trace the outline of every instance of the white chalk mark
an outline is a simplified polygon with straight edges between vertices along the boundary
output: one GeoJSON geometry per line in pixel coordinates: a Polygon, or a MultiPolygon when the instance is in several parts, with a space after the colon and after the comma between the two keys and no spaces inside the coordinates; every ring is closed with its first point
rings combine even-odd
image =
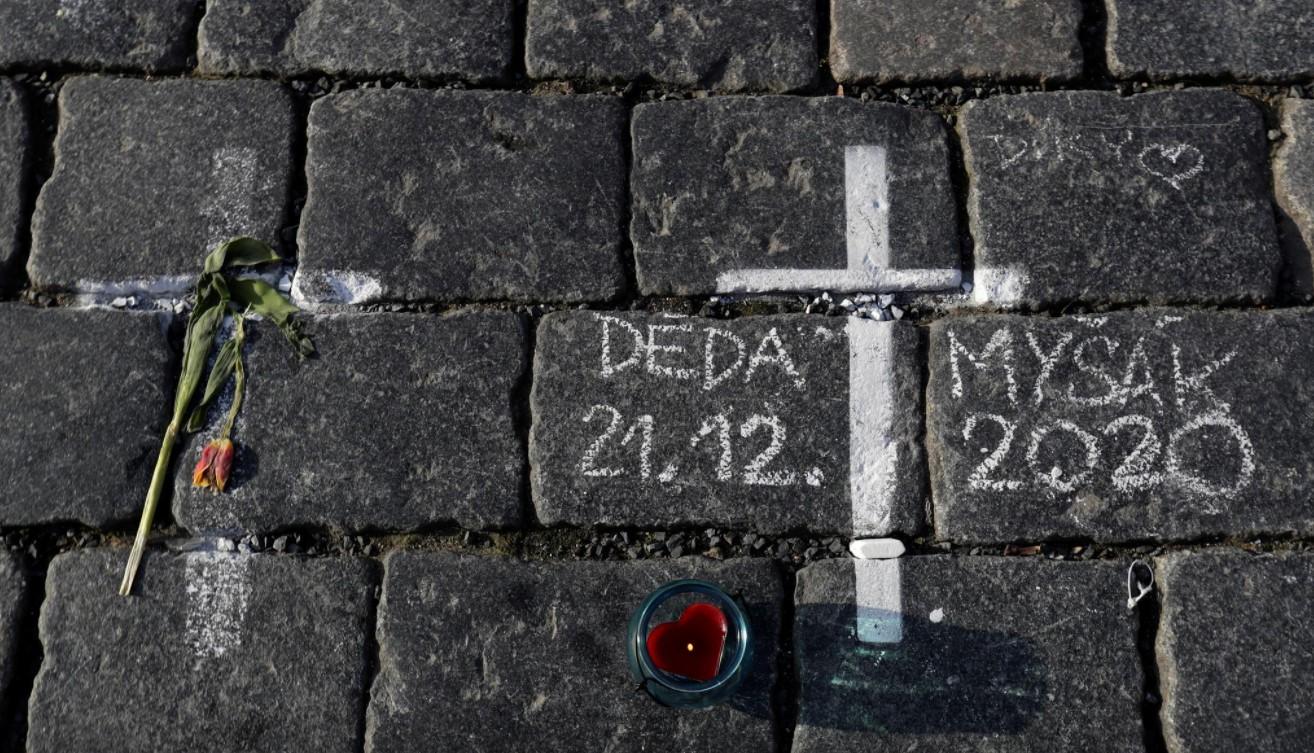
{"type": "Polygon", "coordinates": [[[209,552],[187,555],[185,568],[186,614],[184,641],[199,658],[220,658],[240,647],[251,587],[250,568],[250,556],[209,552]]]}
{"type": "Polygon", "coordinates": [[[259,178],[257,149],[250,147],[222,147],[213,152],[211,170],[211,189],[200,212],[207,219],[205,245],[207,251],[232,236],[253,233],[255,195],[259,178]]]}
{"type": "Polygon", "coordinates": [[[1180,143],[1171,145],[1155,144],[1145,148],[1138,155],[1138,163],[1148,173],[1166,182],[1176,190],[1181,191],[1183,183],[1197,176],[1204,168],[1204,158],[1199,149],[1189,144],[1180,143]]]}
{"type": "Polygon", "coordinates": [[[607,478],[620,476],[624,472],[620,469],[596,466],[596,459],[603,446],[618,432],[622,419],[620,412],[613,407],[603,404],[594,404],[583,417],[584,423],[591,423],[596,413],[600,411],[611,414],[607,426],[602,433],[597,437],[585,452],[580,461],[579,470],[583,475],[607,478]]]}
{"type": "Polygon", "coordinates": [[[858,641],[866,643],[892,644],[901,642],[903,635],[900,559],[854,559],[856,622],[856,636],[858,641]]]}
{"type": "Polygon", "coordinates": [[[891,256],[889,176],[886,147],[877,145],[852,145],[845,148],[846,269],[799,269],[795,268],[731,270],[718,275],[717,292],[740,293],[807,290],[867,291],[936,291],[957,288],[961,282],[961,269],[893,269],[891,256]]]}
{"type": "Polygon", "coordinates": [[[906,549],[902,541],[892,538],[874,538],[872,539],[856,539],[850,542],[849,549],[851,554],[858,559],[894,559],[903,555],[906,549]]]}
{"type": "Polygon", "coordinates": [[[1003,267],[977,267],[974,272],[974,285],[971,292],[971,299],[974,304],[980,305],[1015,306],[1022,303],[1030,277],[1021,265],[1010,265],[1003,267]]]}
{"type": "Polygon", "coordinates": [[[338,270],[308,271],[299,267],[293,279],[290,293],[294,303],[303,308],[314,310],[320,303],[354,305],[380,301],[383,296],[383,285],[377,278],[354,271],[338,270]]]}
{"type": "Polygon", "coordinates": [[[894,386],[892,382],[894,371],[894,323],[851,317],[846,320],[849,354],[849,487],[854,536],[880,535],[889,532],[899,469],[899,447],[894,432],[894,386]]]}
{"type": "Polygon", "coordinates": [[[956,399],[962,399],[964,392],[963,379],[959,364],[959,356],[964,357],[977,371],[986,369],[988,361],[997,354],[1001,356],[1007,388],[1007,395],[1011,404],[1017,405],[1018,386],[1014,366],[1014,353],[1012,332],[1006,329],[1000,329],[995,331],[980,354],[974,354],[960,343],[954,330],[950,329],[947,332],[950,353],[951,393],[956,399]]]}

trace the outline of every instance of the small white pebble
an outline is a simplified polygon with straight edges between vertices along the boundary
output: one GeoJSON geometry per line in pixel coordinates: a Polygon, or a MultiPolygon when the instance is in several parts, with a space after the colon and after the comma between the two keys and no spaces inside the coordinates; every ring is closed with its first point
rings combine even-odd
{"type": "Polygon", "coordinates": [[[943,608],[937,608],[928,615],[931,623],[941,623],[945,617],[943,608]]]}
{"type": "Polygon", "coordinates": [[[849,547],[851,554],[855,557],[861,559],[892,559],[901,556],[905,551],[905,546],[901,540],[890,538],[882,538],[880,539],[860,539],[851,541],[849,547]]]}
{"type": "Polygon", "coordinates": [[[236,548],[233,541],[227,538],[219,538],[216,543],[216,548],[221,552],[233,552],[236,548]]]}
{"type": "Polygon", "coordinates": [[[890,307],[890,311],[894,319],[899,320],[903,318],[905,312],[901,307],[895,306],[890,307]]]}
{"type": "Polygon", "coordinates": [[[115,297],[111,302],[111,306],[115,308],[125,308],[128,304],[128,299],[125,297],[115,297]]]}
{"type": "Polygon", "coordinates": [[[881,294],[878,298],[879,305],[884,308],[887,308],[891,306],[895,299],[893,294],[881,294]]]}

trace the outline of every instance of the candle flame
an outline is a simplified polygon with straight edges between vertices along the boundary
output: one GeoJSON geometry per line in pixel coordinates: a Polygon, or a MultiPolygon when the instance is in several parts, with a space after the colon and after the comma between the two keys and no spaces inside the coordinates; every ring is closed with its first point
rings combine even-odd
{"type": "Polygon", "coordinates": [[[687,645],[687,649],[690,653],[694,651],[694,644],[692,643],[688,643],[687,645]]]}

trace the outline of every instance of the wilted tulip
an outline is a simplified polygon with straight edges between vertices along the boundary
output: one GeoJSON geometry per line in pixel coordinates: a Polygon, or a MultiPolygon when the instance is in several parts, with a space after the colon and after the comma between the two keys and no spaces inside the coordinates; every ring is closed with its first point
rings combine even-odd
{"type": "Polygon", "coordinates": [[[198,487],[210,487],[219,492],[223,491],[229,479],[235,451],[234,443],[227,438],[213,440],[205,447],[193,473],[193,486],[198,487]]]}

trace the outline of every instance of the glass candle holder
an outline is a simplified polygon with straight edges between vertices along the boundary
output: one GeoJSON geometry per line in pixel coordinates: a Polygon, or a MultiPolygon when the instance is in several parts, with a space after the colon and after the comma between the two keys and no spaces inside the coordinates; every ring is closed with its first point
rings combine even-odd
{"type": "Polygon", "coordinates": [[[627,650],[632,677],[653,699],[665,705],[678,708],[703,708],[722,702],[734,694],[751,664],[752,632],[743,603],[712,583],[693,578],[666,583],[649,595],[633,614],[628,627],[627,650]]]}

